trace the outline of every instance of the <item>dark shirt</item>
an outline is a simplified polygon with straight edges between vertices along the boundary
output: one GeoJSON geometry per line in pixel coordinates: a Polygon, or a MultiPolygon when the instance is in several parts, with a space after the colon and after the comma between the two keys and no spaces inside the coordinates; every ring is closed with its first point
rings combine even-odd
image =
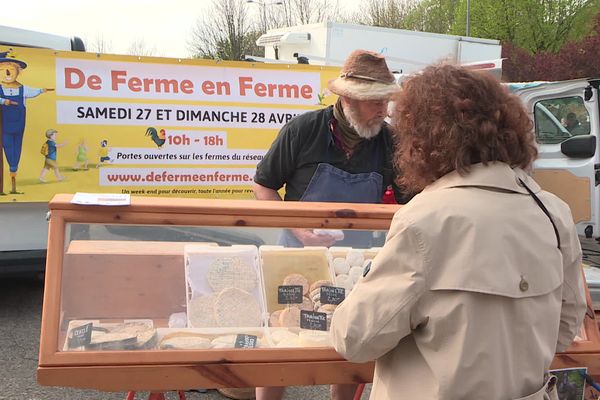
{"type": "MultiPolygon", "coordinates": [[[[322,109],[305,113],[295,118],[283,127],[269,150],[263,159],[259,162],[254,179],[256,183],[274,190],[278,190],[285,185],[286,192],[284,200],[291,201],[300,200],[310,181],[319,163],[326,163],[352,174],[360,173],[377,172],[383,176],[382,194],[389,185],[393,184],[394,175],[392,165],[393,142],[388,126],[384,126],[377,136],[360,144],[349,158],[335,143],[330,128],[330,122],[333,117],[333,106],[322,109]]],[[[401,202],[402,196],[395,186],[396,198],[401,202]]]]}

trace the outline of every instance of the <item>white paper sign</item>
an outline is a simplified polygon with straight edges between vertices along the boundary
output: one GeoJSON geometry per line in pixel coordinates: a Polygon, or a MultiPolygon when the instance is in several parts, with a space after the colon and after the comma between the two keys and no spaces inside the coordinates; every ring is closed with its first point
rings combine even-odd
{"type": "Polygon", "coordinates": [[[120,206],[129,205],[131,204],[130,195],[128,194],[97,193],[86,193],[78,192],[72,197],[71,203],[75,204],[84,205],[120,206]]]}

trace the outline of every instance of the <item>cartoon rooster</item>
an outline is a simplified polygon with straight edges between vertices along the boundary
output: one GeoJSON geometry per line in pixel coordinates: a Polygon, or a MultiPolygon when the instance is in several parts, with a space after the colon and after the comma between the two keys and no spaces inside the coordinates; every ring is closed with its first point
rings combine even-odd
{"type": "Polygon", "coordinates": [[[150,136],[152,140],[157,146],[158,148],[162,148],[166,140],[165,135],[165,130],[161,128],[159,132],[153,127],[149,127],[146,131],[145,136],[150,136]]]}

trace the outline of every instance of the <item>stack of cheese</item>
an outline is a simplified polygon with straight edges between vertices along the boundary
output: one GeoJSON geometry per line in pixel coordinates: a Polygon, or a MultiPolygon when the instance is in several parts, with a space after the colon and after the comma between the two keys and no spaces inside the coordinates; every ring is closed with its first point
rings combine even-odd
{"type": "Polygon", "coordinates": [[[295,330],[283,328],[270,328],[269,335],[270,339],[274,347],[283,348],[310,347],[328,347],[332,346],[329,331],[299,330],[295,330]]]}
{"type": "Polygon", "coordinates": [[[157,333],[153,325],[152,321],[143,320],[139,321],[131,321],[120,323],[102,323],[98,321],[72,320],[69,324],[65,346],[65,350],[84,350],[88,351],[111,350],[145,350],[155,348],[157,343],[157,333]],[[73,333],[76,328],[80,328],[92,322],[92,329],[90,342],[80,346],[72,346],[73,333]]]}
{"type": "Polygon", "coordinates": [[[276,327],[287,327],[298,328],[300,324],[300,310],[316,311],[315,304],[310,294],[325,282],[332,282],[332,276],[327,257],[327,247],[286,248],[279,246],[260,246],[260,256],[267,308],[269,314],[269,326],[276,327]],[[303,288],[303,298],[301,304],[278,304],[278,287],[283,285],[297,285],[303,288]]]}
{"type": "Polygon", "coordinates": [[[224,329],[217,328],[213,330],[198,332],[197,330],[171,331],[163,335],[159,342],[159,349],[227,349],[234,348],[238,333],[243,333],[257,336],[257,348],[263,347],[267,347],[264,340],[262,330],[251,331],[245,330],[242,332],[231,333],[224,329]]]}
{"type": "Polygon", "coordinates": [[[188,327],[193,328],[228,327],[254,327],[262,325],[263,317],[263,310],[259,274],[257,263],[257,248],[253,246],[241,246],[219,247],[196,245],[187,245],[185,250],[187,301],[187,313],[188,327]]]}
{"type": "Polygon", "coordinates": [[[348,247],[331,247],[329,250],[329,259],[335,274],[335,286],[346,288],[346,294],[347,296],[354,286],[362,276],[365,267],[376,255],[380,248],[362,249],[355,249],[348,247]]]}

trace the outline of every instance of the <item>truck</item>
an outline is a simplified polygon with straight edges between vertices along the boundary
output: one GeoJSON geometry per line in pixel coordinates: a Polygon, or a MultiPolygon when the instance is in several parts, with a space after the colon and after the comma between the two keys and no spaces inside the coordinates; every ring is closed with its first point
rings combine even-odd
{"type": "Polygon", "coordinates": [[[377,27],[345,23],[324,22],[313,24],[301,25],[270,30],[258,38],[257,45],[265,48],[265,59],[254,57],[253,58],[270,62],[307,63],[316,65],[341,66],[349,54],[356,49],[366,49],[385,55],[389,68],[397,74],[410,74],[440,60],[445,60],[462,65],[468,65],[474,68],[485,69],[499,77],[501,72],[501,43],[496,40],[377,27]]]}

